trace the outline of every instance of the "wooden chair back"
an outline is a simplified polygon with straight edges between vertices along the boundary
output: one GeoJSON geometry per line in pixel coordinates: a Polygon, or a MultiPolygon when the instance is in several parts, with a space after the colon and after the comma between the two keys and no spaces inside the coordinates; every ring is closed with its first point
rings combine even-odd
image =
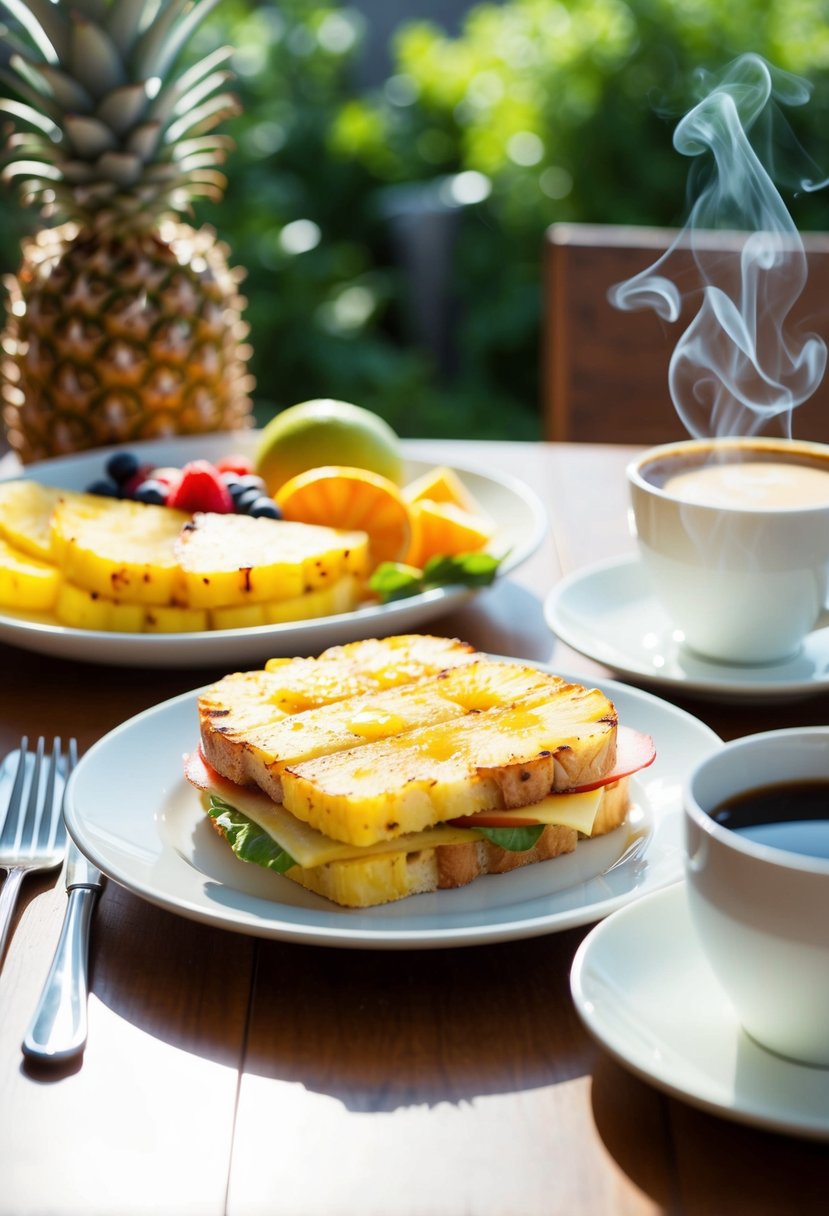
{"type": "MultiPolygon", "coordinates": [[[[689,437],[687,429],[674,408],[669,389],[668,370],[673,349],[699,306],[699,298],[672,324],[661,319],[650,309],[628,312],[615,308],[608,300],[608,289],[652,265],[673,243],[679,234],[674,229],[555,223],[546,232],[543,337],[543,437],[552,441],[583,441],[650,445],[689,437]]],[[[818,334],[829,344],[829,234],[803,234],[808,270],[807,284],[791,315],[808,331],[818,334]]],[[[814,394],[794,411],[792,431],[797,438],[829,442],[829,369],[814,394]]],[[[671,256],[671,269],[683,284],[690,287],[699,276],[690,248],[681,245],[671,256]]],[[[733,253],[736,267],[744,234],[705,233],[712,251],[733,253]]],[[[766,433],[782,434],[780,419],[767,428],[766,433]]]]}

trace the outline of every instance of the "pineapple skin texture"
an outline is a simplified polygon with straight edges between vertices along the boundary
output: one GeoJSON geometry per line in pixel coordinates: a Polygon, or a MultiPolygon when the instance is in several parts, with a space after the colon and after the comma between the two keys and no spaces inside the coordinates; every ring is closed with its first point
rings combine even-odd
{"type": "Polygon", "coordinates": [[[172,219],[148,230],[118,235],[99,233],[67,223],[23,242],[23,262],[17,275],[6,278],[8,300],[0,372],[4,423],[10,445],[25,463],[106,445],[175,435],[238,430],[251,425],[253,380],[248,371],[248,327],[241,317],[246,302],[239,292],[240,272],[229,267],[226,247],[210,228],[195,229],[172,219]]]}

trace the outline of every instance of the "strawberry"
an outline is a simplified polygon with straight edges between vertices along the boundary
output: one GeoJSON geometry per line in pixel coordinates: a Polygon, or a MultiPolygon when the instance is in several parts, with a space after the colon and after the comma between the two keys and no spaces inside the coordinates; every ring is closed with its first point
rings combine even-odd
{"type": "Polygon", "coordinates": [[[252,459],[242,454],[233,454],[219,459],[215,463],[216,469],[221,473],[231,473],[240,476],[251,474],[253,471],[253,463],[252,459]]]}
{"type": "Polygon", "coordinates": [[[171,508],[187,512],[233,513],[234,509],[233,500],[228,489],[215,465],[205,460],[196,460],[185,464],[181,472],[181,478],[177,485],[172,486],[166,504],[171,508]]]}

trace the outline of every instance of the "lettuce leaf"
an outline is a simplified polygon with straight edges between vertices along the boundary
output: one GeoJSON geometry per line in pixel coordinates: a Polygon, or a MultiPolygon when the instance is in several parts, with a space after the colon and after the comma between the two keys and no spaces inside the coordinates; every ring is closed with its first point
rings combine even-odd
{"type": "MultiPolygon", "coordinates": [[[[208,799],[207,812],[221,827],[235,855],[241,860],[283,873],[297,864],[290,854],[285,850],[253,821],[217,795],[210,793],[208,799]]],[[[544,824],[510,828],[493,828],[477,827],[473,830],[492,843],[510,851],[522,852],[532,848],[544,830],[544,824]]]]}
{"type": "Polygon", "coordinates": [[[245,815],[216,795],[210,793],[207,812],[221,827],[233,851],[240,860],[257,864],[281,874],[297,864],[293,858],[267,833],[245,815]]]}
{"type": "Polygon", "coordinates": [[[383,604],[416,595],[434,588],[448,585],[476,587],[490,585],[494,580],[499,566],[504,559],[483,552],[473,552],[450,556],[437,556],[429,559],[422,570],[401,563],[391,562],[380,563],[369,580],[369,586],[383,604]]]}
{"type": "Polygon", "coordinates": [[[507,828],[474,827],[474,831],[478,833],[494,844],[508,851],[523,852],[534,847],[546,827],[543,823],[535,825],[507,828]]]}

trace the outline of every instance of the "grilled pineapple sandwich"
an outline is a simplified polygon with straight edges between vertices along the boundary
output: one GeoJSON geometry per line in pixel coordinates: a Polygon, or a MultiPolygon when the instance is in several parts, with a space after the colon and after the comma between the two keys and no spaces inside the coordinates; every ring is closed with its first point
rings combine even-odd
{"type": "Polygon", "coordinates": [[[263,865],[344,907],[368,907],[420,893],[462,886],[487,873],[500,873],[574,851],[580,838],[605,834],[622,824],[629,808],[628,776],[651,762],[655,755],[651,739],[619,725],[614,704],[602,693],[519,663],[489,658],[456,640],[410,635],[331,648],[316,659],[272,661],[264,671],[231,674],[200,694],[200,749],[185,759],[185,775],[201,791],[211,822],[241,859],[263,865]]]}

